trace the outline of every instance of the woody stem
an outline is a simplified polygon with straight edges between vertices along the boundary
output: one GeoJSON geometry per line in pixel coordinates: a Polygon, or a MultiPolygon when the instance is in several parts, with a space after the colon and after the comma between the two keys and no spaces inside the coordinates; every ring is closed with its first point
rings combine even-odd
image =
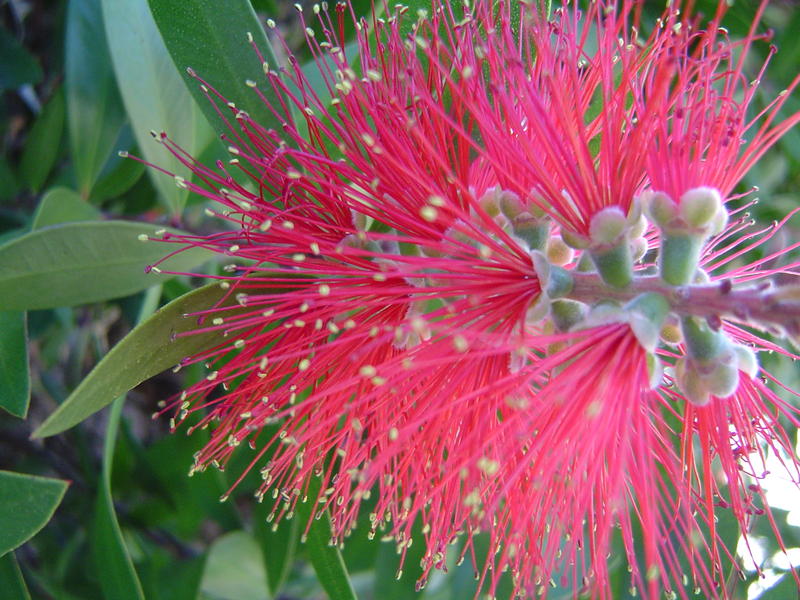
{"type": "Polygon", "coordinates": [[[767,281],[757,285],[735,286],[729,278],[712,283],[678,286],[669,285],[657,276],[637,276],[624,288],[613,288],[604,283],[597,273],[570,272],[574,283],[565,297],[591,304],[604,300],[629,301],[645,292],[660,293],[669,303],[671,312],[680,316],[694,316],[704,318],[713,326],[718,325],[721,318],[729,318],[736,321],[786,333],[792,336],[800,335],[800,291],[794,286],[780,288],[767,281]]]}

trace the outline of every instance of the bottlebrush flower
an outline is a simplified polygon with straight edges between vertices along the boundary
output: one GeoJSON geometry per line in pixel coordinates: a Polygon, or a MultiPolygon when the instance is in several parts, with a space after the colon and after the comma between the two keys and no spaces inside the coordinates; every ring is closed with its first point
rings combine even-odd
{"type": "MultiPolygon", "coordinates": [[[[300,502],[331,512],[334,544],[351,534],[364,501],[370,499],[371,535],[387,533],[405,556],[415,522],[421,523],[425,546],[420,586],[433,568],[445,568],[448,546],[461,535],[485,589],[494,594],[506,569],[516,596],[545,596],[551,583],[610,598],[610,556],[617,548],[628,560],[632,586],[651,599],[665,590],[686,598],[695,587],[707,597],[726,597],[724,568],[735,557],[715,526],[718,512],[729,509],[745,533],[754,514],[767,511],[751,455],[777,449],[795,471],[798,462],[779,417],[798,425],[797,411],[754,375],[758,365],[746,344],[777,348],[741,325],[780,325],[794,334],[800,312],[791,291],[733,285],[774,275],[766,259],[724,272],[729,262],[774,233],[746,234],[723,205],[746,170],[800,115],[773,126],[781,99],[749,123],[745,117],[751,87],[741,101],[743,58],[726,68],[733,49],[746,50],[758,39],[755,24],[744,42],[731,42],[718,32],[723,6],[707,28],[673,5],[650,35],[641,38],[641,2],[592,2],[584,13],[571,3],[550,15],[522,4],[519,28],[511,28],[509,4],[478,3],[463,16],[438,1],[407,36],[401,33],[402,9],[359,26],[357,60],[346,54],[338,34],[347,8],[319,12],[326,40],[307,39],[333,100],[320,98],[298,67],[267,71],[267,79],[289,102],[273,109],[284,121],[283,132],[266,130],[231,104],[230,165],[206,169],[164,137],[163,142],[196,173],[198,183],[179,181],[219,205],[212,213],[227,223],[218,234],[166,238],[169,242],[212,249],[230,262],[218,278],[228,298],[198,315],[202,331],[220,330],[226,341],[181,363],[206,363],[210,373],[168,406],[190,430],[211,427],[211,441],[196,455],[195,470],[224,465],[239,445],[248,445],[264,481],[256,497],[273,496],[272,519],[291,518],[300,502]],[[699,238],[694,253],[675,250],[681,233],[699,238]],[[476,557],[475,533],[488,533],[488,556],[476,557]],[[749,145],[737,142],[756,122],[761,127],[749,145]],[[658,339],[664,325],[683,337],[658,339]],[[311,480],[319,481],[320,494],[309,494],[311,480]]],[[[210,101],[223,101],[206,82],[210,101]]],[[[779,269],[796,275],[797,262],[779,269]]]]}

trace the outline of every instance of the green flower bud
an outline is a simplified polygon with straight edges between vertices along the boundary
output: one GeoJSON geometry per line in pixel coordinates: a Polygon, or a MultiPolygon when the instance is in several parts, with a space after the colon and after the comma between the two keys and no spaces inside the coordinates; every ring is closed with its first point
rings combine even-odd
{"type": "Polygon", "coordinates": [[[758,359],[754,351],[750,348],[736,343],[733,348],[736,355],[737,365],[738,369],[752,379],[758,374],[759,368],[759,364],[758,359]]]}
{"type": "Polygon", "coordinates": [[[690,359],[683,357],[676,362],[675,369],[675,380],[677,385],[684,396],[688,401],[697,406],[704,406],[708,404],[711,398],[703,377],[698,373],[690,359]]]}
{"type": "Polygon", "coordinates": [[[550,237],[547,242],[546,249],[546,254],[549,261],[554,265],[563,266],[569,264],[573,259],[575,255],[575,251],[565,243],[558,237],[550,237]]]}
{"type": "Polygon", "coordinates": [[[551,307],[550,315],[557,330],[564,332],[570,331],[574,327],[583,322],[588,312],[588,308],[584,303],[571,300],[561,299],[552,302],[551,307]]]}
{"type": "Polygon", "coordinates": [[[511,220],[512,231],[517,237],[525,241],[530,250],[542,250],[550,237],[550,226],[548,218],[539,218],[534,216],[528,212],[522,212],[511,220]]]}
{"type": "Polygon", "coordinates": [[[620,208],[616,206],[604,208],[592,217],[590,224],[590,238],[594,245],[611,245],[616,243],[625,232],[628,225],[628,221],[626,216],[620,208]]]}
{"type": "Polygon", "coordinates": [[[498,195],[498,201],[500,209],[509,219],[513,219],[526,211],[526,210],[518,195],[508,190],[503,190],[498,195]]]}
{"type": "Polygon", "coordinates": [[[719,398],[725,398],[733,395],[738,387],[739,381],[739,371],[736,358],[733,352],[731,352],[731,360],[727,361],[716,361],[713,369],[710,374],[703,376],[706,387],[710,393],[719,398]]]}
{"type": "Polygon", "coordinates": [[[708,227],[708,235],[716,235],[724,231],[727,226],[729,218],[728,212],[723,205],[716,214],[708,227]]]}
{"type": "Polygon", "coordinates": [[[664,192],[659,192],[649,191],[641,195],[641,202],[645,212],[650,221],[660,228],[667,227],[678,215],[678,207],[674,201],[664,192]]]}
{"type": "Polygon", "coordinates": [[[704,228],[711,223],[715,219],[722,208],[722,200],[719,191],[714,188],[708,187],[699,187],[688,190],[681,196],[679,206],[679,213],[683,221],[688,225],[693,228],[699,229],[704,228]]]}
{"type": "Polygon", "coordinates": [[[498,186],[490,189],[485,192],[478,201],[481,207],[488,215],[488,216],[493,218],[500,214],[500,197],[502,192],[498,186]]]}
{"type": "Polygon", "coordinates": [[[562,228],[560,234],[563,241],[569,246],[577,250],[587,249],[590,243],[585,236],[562,228]]]}

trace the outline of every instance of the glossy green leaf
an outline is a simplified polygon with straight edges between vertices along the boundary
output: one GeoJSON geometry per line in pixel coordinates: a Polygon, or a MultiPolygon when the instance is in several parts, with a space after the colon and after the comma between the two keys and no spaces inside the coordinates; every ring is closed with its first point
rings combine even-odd
{"type": "Polygon", "coordinates": [[[84,200],[75,191],[62,187],[56,187],[49,190],[40,201],[33,219],[32,230],[68,222],[90,221],[99,219],[101,214],[99,210],[84,200]]]}
{"type": "Polygon", "coordinates": [[[27,187],[35,192],[39,191],[47,179],[62,148],[61,141],[63,135],[65,115],[65,103],[63,91],[60,87],[45,105],[31,128],[26,141],[21,159],[19,170],[21,179],[27,187]]]}
{"type": "Polygon", "coordinates": [[[30,600],[31,598],[15,556],[13,552],[9,552],[0,558],[0,587],[3,591],[3,597],[7,600],[30,600]]]}
{"type": "MultiPolygon", "coordinates": [[[[109,415],[104,443],[102,469],[97,496],[95,502],[95,516],[92,531],[92,541],[91,545],[93,560],[97,571],[103,574],[100,581],[104,596],[109,600],[144,600],[144,593],[125,543],[115,510],[111,487],[111,477],[117,438],[125,396],[123,395],[114,401],[109,415]]],[[[150,317],[157,307],[161,292],[161,285],[150,288],[146,293],[137,318],[137,325],[150,317]]]]}
{"type": "Polygon", "coordinates": [[[96,499],[91,541],[91,553],[103,594],[107,600],[144,600],[144,594],[129,554],[115,513],[111,487],[111,477],[113,458],[122,410],[125,398],[120,396],[112,405],[106,430],[100,486],[96,499]]]}
{"type": "Polygon", "coordinates": [[[126,119],[125,113],[115,80],[102,19],[100,0],[69,0],[67,14],[65,60],[65,90],[71,154],[79,190],[83,197],[89,197],[90,192],[108,157],[115,149],[114,144],[126,119]]]}
{"type": "Polygon", "coordinates": [[[152,376],[175,365],[184,357],[195,354],[222,341],[222,335],[219,331],[206,332],[185,336],[179,335],[198,328],[197,320],[183,316],[212,307],[225,296],[226,292],[217,285],[211,284],[185,295],[164,306],[151,317],[136,327],[107,354],[63,403],[34,433],[34,437],[47,437],[68,429],[109,404],[117,397],[152,376]]]}
{"type": "Polygon", "coordinates": [[[16,40],[12,34],[3,27],[0,27],[0,91],[15,88],[25,84],[38,83],[42,77],[42,70],[36,59],[16,40]]]}
{"type": "Polygon", "coordinates": [[[319,506],[316,501],[319,490],[319,480],[312,478],[309,483],[308,496],[309,500],[305,503],[299,502],[296,509],[301,524],[311,522],[305,541],[306,553],[315,571],[319,581],[331,600],[356,600],[356,596],[354,591],[343,559],[338,547],[329,545],[332,533],[330,517],[325,511],[318,520],[313,512],[319,506]]]}
{"type": "MultiPolygon", "coordinates": [[[[253,89],[247,87],[246,80],[261,82],[260,89],[270,105],[281,106],[270,83],[265,83],[262,64],[248,40],[248,32],[268,63],[274,68],[276,61],[266,36],[248,0],[227,0],[222,11],[217,0],[149,0],[152,13],[171,57],[208,120],[218,134],[228,134],[230,130],[200,87],[200,83],[187,72],[188,67],[238,108],[245,111],[264,128],[279,127],[279,122],[253,89]]],[[[232,118],[229,109],[222,105],[223,113],[232,118]]]]}
{"type": "Polygon", "coordinates": [[[30,376],[28,364],[26,315],[24,311],[0,311],[0,381],[4,382],[0,388],[0,407],[15,416],[24,419],[27,414],[30,395],[30,376]]]}
{"type": "MultiPolygon", "coordinates": [[[[174,250],[174,246],[153,241],[141,242],[138,236],[143,235],[155,236],[160,227],[154,225],[121,221],[70,223],[53,226],[26,234],[0,247],[0,310],[41,309],[82,304],[126,296],[162,282],[166,274],[145,273],[145,268],[174,250]]],[[[195,267],[209,258],[211,253],[200,249],[191,249],[167,260],[160,267],[165,271],[173,270],[183,272],[195,267]]]]}
{"type": "Polygon", "coordinates": [[[222,600],[267,600],[269,596],[266,574],[261,555],[261,550],[255,540],[249,533],[240,530],[228,533],[216,539],[209,550],[201,585],[201,590],[205,595],[222,600]]]}
{"type": "MultiPolygon", "coordinates": [[[[106,33],[114,42],[110,48],[119,87],[140,150],[146,160],[187,179],[191,173],[163,146],[151,138],[150,131],[165,132],[189,154],[197,157],[214,139],[213,131],[192,97],[165,47],[146,0],[102,0],[106,33]]],[[[151,168],[149,172],[162,199],[173,213],[178,214],[186,199],[187,189],[178,187],[172,178],[151,168]]]]}
{"type": "Polygon", "coordinates": [[[0,471],[0,556],[14,549],[32,537],[49,521],[67,489],[68,483],[60,480],[4,471],[0,471]]]}

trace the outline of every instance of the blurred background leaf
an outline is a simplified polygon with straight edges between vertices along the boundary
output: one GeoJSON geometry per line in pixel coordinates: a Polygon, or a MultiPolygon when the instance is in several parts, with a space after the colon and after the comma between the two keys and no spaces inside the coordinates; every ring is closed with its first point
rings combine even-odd
{"type": "MultiPolygon", "coordinates": [[[[192,97],[165,47],[146,0],[102,0],[105,27],[109,38],[115,41],[109,48],[125,106],[138,146],[146,160],[179,176],[190,178],[191,172],[161,144],[150,136],[150,132],[165,132],[190,155],[199,157],[214,139],[214,133],[202,112],[192,97]]],[[[188,192],[185,187],[179,187],[172,177],[151,169],[149,173],[162,200],[172,214],[179,216],[188,192]]]]}
{"type": "Polygon", "coordinates": [[[68,483],[60,480],[4,471],[0,471],[0,556],[14,549],[33,536],[48,522],[67,489],[68,483]]]}
{"type": "Polygon", "coordinates": [[[100,0],[70,0],[67,11],[65,65],[65,85],[71,152],[79,192],[84,198],[88,197],[107,159],[114,149],[121,130],[126,121],[125,110],[117,88],[102,21],[100,0]]]}

